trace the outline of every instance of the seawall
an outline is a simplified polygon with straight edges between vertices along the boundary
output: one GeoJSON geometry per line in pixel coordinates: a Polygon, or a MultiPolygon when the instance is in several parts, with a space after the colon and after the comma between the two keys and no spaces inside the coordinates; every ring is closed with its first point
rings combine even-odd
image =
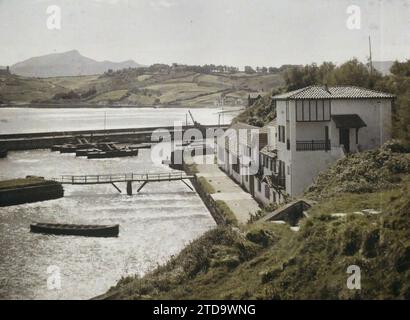
{"type": "Polygon", "coordinates": [[[33,179],[29,178],[27,179],[20,179],[4,181],[0,181],[0,207],[16,205],[41,201],[56,199],[60,198],[64,196],[64,191],[62,185],[56,182],[37,178],[33,179]]]}

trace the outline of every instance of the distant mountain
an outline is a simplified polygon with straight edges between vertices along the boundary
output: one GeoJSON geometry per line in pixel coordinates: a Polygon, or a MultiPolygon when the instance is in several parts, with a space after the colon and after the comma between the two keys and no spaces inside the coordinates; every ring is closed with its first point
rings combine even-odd
{"type": "Polygon", "coordinates": [[[130,60],[122,62],[98,61],[82,56],[77,50],[73,50],[63,53],[51,54],[38,57],[34,57],[24,61],[17,63],[10,67],[12,73],[23,76],[45,78],[45,77],[68,76],[91,75],[98,74],[102,74],[110,69],[115,70],[126,68],[137,68],[142,66],[134,61],[130,60]]]}
{"type": "Polygon", "coordinates": [[[373,63],[373,67],[378,71],[384,75],[390,75],[390,69],[392,66],[394,62],[395,61],[374,61],[373,63]]]}

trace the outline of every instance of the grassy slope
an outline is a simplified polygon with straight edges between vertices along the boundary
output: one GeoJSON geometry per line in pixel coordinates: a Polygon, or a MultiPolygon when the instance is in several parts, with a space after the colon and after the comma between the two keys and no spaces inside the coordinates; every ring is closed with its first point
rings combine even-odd
{"type": "Polygon", "coordinates": [[[52,184],[54,184],[57,182],[46,180],[42,179],[44,178],[34,177],[29,177],[31,178],[26,178],[7,180],[0,181],[0,190],[3,190],[15,188],[21,188],[33,186],[52,184]]]}
{"type": "Polygon", "coordinates": [[[82,94],[92,88],[97,90],[96,94],[83,101],[89,103],[99,103],[106,104],[110,103],[150,105],[163,104],[182,104],[192,106],[207,106],[212,105],[224,95],[226,105],[233,105],[237,104],[237,99],[241,99],[246,103],[249,92],[258,91],[266,91],[270,88],[283,85],[281,74],[253,75],[237,74],[233,75],[217,74],[203,74],[188,72],[162,73],[139,75],[125,71],[124,73],[107,76],[62,77],[41,79],[25,78],[17,76],[5,77],[0,77],[0,96],[4,100],[15,102],[30,102],[34,100],[50,101],[56,93],[66,93],[73,90],[82,94]]]}
{"type": "Polygon", "coordinates": [[[177,256],[142,279],[129,277],[121,280],[110,292],[112,298],[125,299],[164,298],[181,299],[333,299],[371,299],[410,298],[410,200],[408,196],[410,189],[410,154],[399,154],[383,149],[372,158],[366,153],[337,164],[319,178],[318,183],[308,194],[320,200],[318,204],[310,210],[310,217],[302,222],[299,232],[292,232],[288,226],[270,223],[247,225],[241,229],[225,227],[212,230],[193,242],[177,256]],[[374,179],[369,175],[361,181],[365,187],[372,178],[375,188],[352,192],[347,189],[341,192],[340,185],[344,185],[344,176],[337,173],[343,167],[351,171],[353,179],[359,181],[363,170],[376,170],[385,172],[374,179]],[[346,288],[347,267],[353,264],[361,266],[362,290],[350,290],[346,288]],[[382,209],[382,214],[366,216],[351,213],[364,208],[382,209]],[[330,213],[347,212],[345,218],[333,218],[330,213]],[[332,174],[334,178],[327,184],[320,181],[332,174]]]}

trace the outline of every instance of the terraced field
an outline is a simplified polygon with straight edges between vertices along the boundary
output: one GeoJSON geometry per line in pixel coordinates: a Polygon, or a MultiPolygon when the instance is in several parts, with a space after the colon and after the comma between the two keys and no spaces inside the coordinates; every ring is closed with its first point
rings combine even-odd
{"type": "Polygon", "coordinates": [[[282,86],[283,82],[281,74],[249,75],[243,73],[231,74],[206,74],[182,71],[178,72],[137,74],[125,70],[119,74],[114,75],[44,78],[29,78],[12,75],[12,76],[0,76],[0,103],[29,103],[33,102],[59,104],[71,103],[109,105],[152,106],[157,105],[184,105],[192,107],[209,106],[218,104],[233,105],[239,105],[246,104],[248,95],[257,92],[264,94],[275,88],[282,86]],[[68,96],[61,99],[61,94],[68,96]]]}

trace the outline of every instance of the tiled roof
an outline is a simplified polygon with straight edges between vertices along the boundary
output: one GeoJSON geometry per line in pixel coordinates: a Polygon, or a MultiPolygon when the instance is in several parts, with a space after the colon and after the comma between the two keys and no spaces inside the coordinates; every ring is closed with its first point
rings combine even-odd
{"type": "Polygon", "coordinates": [[[272,97],[276,100],[287,100],[310,99],[374,99],[393,99],[395,96],[391,94],[381,92],[364,88],[352,86],[335,86],[331,87],[321,86],[311,86],[281,94],[272,97]]]}

